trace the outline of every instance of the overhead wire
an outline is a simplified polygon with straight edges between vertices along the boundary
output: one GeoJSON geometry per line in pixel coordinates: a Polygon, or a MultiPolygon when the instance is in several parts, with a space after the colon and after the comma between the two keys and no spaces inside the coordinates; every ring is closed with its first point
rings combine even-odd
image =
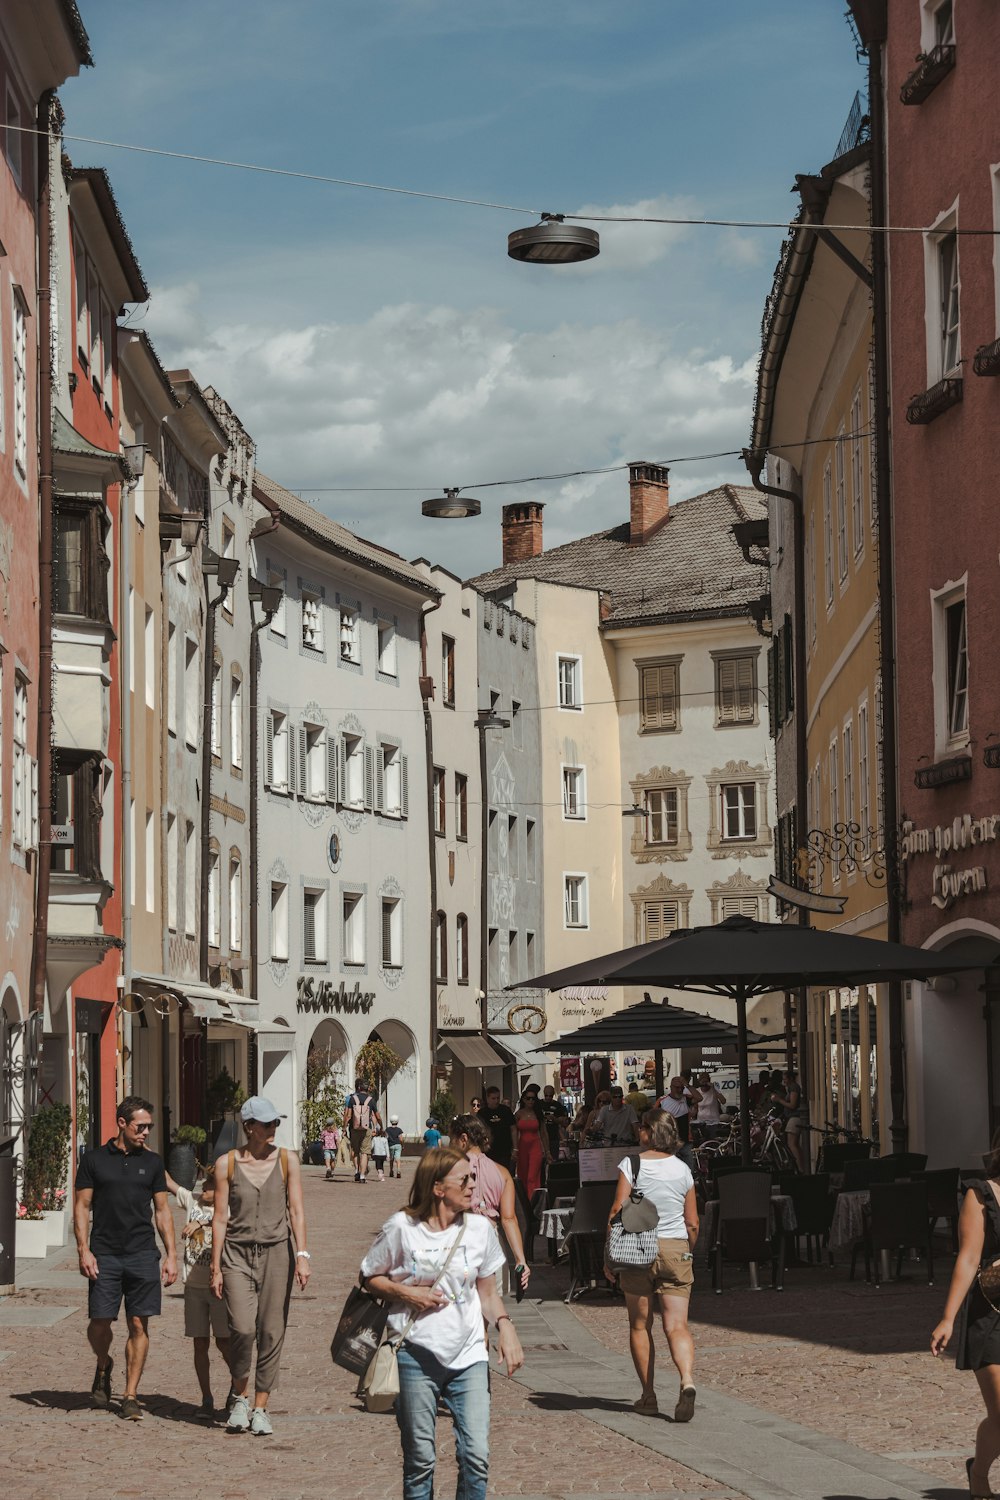
{"type": "MultiPolygon", "coordinates": [[[[271,176],[452,204],[541,217],[546,210],[497,202],[487,199],[441,193],[251,162],[60,131],[58,139],[137,154],[271,176]]],[[[577,222],[655,224],[677,227],[709,227],[778,230],[788,233],[821,228],[841,232],[927,234],[928,226],[824,223],[820,225],[796,219],[767,221],[685,216],[583,213],[567,213],[549,216],[577,222]]],[[[953,231],[959,235],[996,237],[1000,228],[958,227],[953,231]]],[[[37,136],[50,136],[50,132],[31,126],[7,125],[6,129],[37,136]]]]}

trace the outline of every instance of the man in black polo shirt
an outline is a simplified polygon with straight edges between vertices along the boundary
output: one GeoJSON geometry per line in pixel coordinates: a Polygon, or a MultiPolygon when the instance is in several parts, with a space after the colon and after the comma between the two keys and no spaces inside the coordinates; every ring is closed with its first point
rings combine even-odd
{"type": "Polygon", "coordinates": [[[137,1420],[143,1416],[136,1396],[148,1349],[148,1319],[161,1311],[160,1281],[169,1286],[178,1279],[174,1237],[163,1160],[145,1147],[152,1125],[152,1104],[136,1095],[124,1098],[117,1111],[118,1135],[101,1147],[86,1151],[80,1159],[75,1187],[74,1224],[81,1274],[89,1279],[89,1342],[98,1359],[91,1395],[93,1406],[107,1409],[111,1401],[112,1324],[117,1319],[124,1296],[128,1329],[125,1390],[120,1410],[122,1418],[137,1420]],[[153,1227],[154,1217],[166,1253],[161,1270],[153,1227]]]}
{"type": "Polygon", "coordinates": [[[509,1107],[501,1103],[500,1088],[491,1085],[485,1092],[485,1103],[479,1112],[479,1118],[489,1127],[491,1135],[491,1145],[486,1154],[494,1161],[510,1170],[517,1132],[515,1116],[509,1107]]]}

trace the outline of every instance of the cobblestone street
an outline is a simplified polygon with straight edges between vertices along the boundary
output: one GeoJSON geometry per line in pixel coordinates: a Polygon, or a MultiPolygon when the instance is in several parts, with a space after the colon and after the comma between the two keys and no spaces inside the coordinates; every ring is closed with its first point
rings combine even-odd
{"type": "MultiPolygon", "coordinates": [[[[622,1302],[595,1297],[567,1309],[561,1302],[566,1272],[538,1263],[532,1293],[517,1312],[527,1356],[523,1382],[494,1378],[491,1490],[492,1496],[659,1496],[688,1500],[745,1496],[926,1497],[943,1500],[960,1495],[978,1404],[974,1381],[925,1354],[927,1336],[943,1299],[944,1265],[933,1289],[917,1279],[879,1291],[846,1281],[846,1268],[789,1271],[787,1292],[750,1294],[739,1277],[723,1298],[696,1291],[694,1314],[698,1350],[699,1412],[689,1429],[637,1416],[628,1408],[634,1392],[622,1302]]],[[[232,1500],[397,1497],[402,1493],[395,1421],[359,1412],[349,1376],[332,1365],[328,1350],[334,1323],[371,1233],[401,1198],[396,1184],[325,1183],[318,1171],[307,1174],[306,1194],[314,1272],[308,1293],[294,1295],[282,1379],[272,1404],[276,1434],[270,1440],[228,1438],[196,1419],[198,1392],[182,1327],[180,1290],[166,1296],[163,1317],[155,1323],[141,1395],[147,1417],[137,1425],[89,1409],[87,1394],[94,1365],[85,1341],[84,1289],[72,1251],[23,1265],[18,1294],[0,1304],[0,1376],[5,1492],[17,1500],[109,1500],[198,1489],[232,1500]]],[[[443,1421],[438,1494],[455,1490],[450,1429],[443,1421]]],[[[665,1411],[672,1408],[675,1378],[662,1350],[657,1379],[665,1411]]],[[[221,1402],[227,1386],[220,1370],[215,1391],[221,1402]]],[[[114,1389],[122,1389],[120,1347],[114,1389]]]]}

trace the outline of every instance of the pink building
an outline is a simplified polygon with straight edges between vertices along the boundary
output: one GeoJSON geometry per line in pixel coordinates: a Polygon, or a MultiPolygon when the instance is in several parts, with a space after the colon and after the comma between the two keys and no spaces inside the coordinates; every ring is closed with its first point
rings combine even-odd
{"type": "Polygon", "coordinates": [[[39,518],[37,261],[39,225],[39,153],[34,128],[47,125],[45,94],[92,62],[87,36],[74,0],[9,0],[0,9],[0,246],[0,925],[0,1138],[18,1132],[24,1102],[18,1081],[20,1061],[38,1046],[38,1036],[25,1048],[31,1003],[37,839],[37,730],[39,667],[39,518]]]}

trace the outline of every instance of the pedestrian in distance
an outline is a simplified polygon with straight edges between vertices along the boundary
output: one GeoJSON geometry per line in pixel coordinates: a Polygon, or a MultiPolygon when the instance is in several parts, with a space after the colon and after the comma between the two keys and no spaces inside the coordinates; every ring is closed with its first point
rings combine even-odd
{"type": "Polygon", "coordinates": [[[655,1362],[653,1323],[658,1307],[672,1360],[680,1376],[680,1390],[674,1413],[674,1422],[688,1422],[693,1418],[696,1396],[694,1381],[694,1344],[688,1325],[688,1304],[694,1280],[693,1255],[700,1228],[693,1177],[687,1165],[678,1156],[679,1138],[675,1118],[664,1110],[648,1110],[641,1121],[637,1175],[633,1158],[625,1157],[619,1164],[618,1186],[610,1214],[608,1229],[636,1186],[657,1211],[658,1253],[652,1265],[623,1268],[614,1273],[606,1264],[605,1273],[611,1281],[616,1277],[625,1296],[629,1324],[630,1350],[642,1390],[633,1407],[644,1415],[656,1415],[659,1409],[654,1386],[655,1362]]]}
{"type": "Polygon", "coordinates": [[[472,1097],[474,1098],[470,1101],[469,1112],[473,1114],[478,1114],[482,1107],[482,1100],[478,1097],[472,1097]]]}
{"type": "MultiPolygon", "coordinates": [[[[200,1415],[210,1420],[216,1416],[211,1384],[210,1349],[213,1335],[228,1372],[230,1353],[229,1326],[224,1304],[211,1294],[211,1251],[215,1193],[215,1167],[206,1168],[200,1192],[196,1193],[180,1185],[167,1172],[166,1179],[167,1187],[187,1216],[182,1235],[183,1244],[182,1277],[184,1285],[184,1335],[192,1340],[194,1365],[202,1396],[200,1415]]],[[[232,1394],[231,1390],[226,1409],[231,1406],[232,1394]]]]}
{"type": "Polygon", "coordinates": [[[449,1410],[455,1426],[459,1497],[463,1500],[485,1500],[488,1484],[490,1395],[489,1348],[484,1336],[484,1319],[498,1330],[500,1362],[512,1376],[524,1361],[521,1345],[496,1284],[496,1272],[503,1266],[503,1253],[487,1219],[473,1213],[474,1173],[468,1158],[451,1146],[428,1150],[417,1165],[407,1207],[386,1221],[360,1267],[368,1289],[376,1296],[393,1302],[388,1325],[389,1336],[407,1334],[398,1352],[399,1391],[396,1412],[403,1453],[403,1500],[433,1500],[436,1453],[436,1420],[440,1402],[449,1410]]]}
{"type": "Polygon", "coordinates": [[[311,1258],[307,1248],[300,1165],[295,1155],[275,1146],[274,1138],[280,1114],[264,1096],[252,1096],[240,1109],[246,1138],[244,1146],[219,1158],[216,1168],[216,1190],[212,1228],[211,1284],[215,1298],[224,1299],[230,1328],[230,1356],[233,1397],[226,1431],[270,1435],[273,1431],[266,1405],[277,1382],[293,1281],[304,1290],[310,1277],[311,1258]],[[255,1344],[254,1403],[252,1414],[247,1396],[255,1344]]]}
{"type": "Polygon", "coordinates": [[[457,1115],[450,1125],[450,1136],[453,1146],[467,1156],[474,1170],[473,1211],[486,1217],[493,1225],[500,1237],[507,1264],[518,1285],[516,1289],[518,1302],[527,1289],[530,1273],[516,1210],[516,1186],[510,1171],[489,1159],[490,1131],[478,1115],[457,1115]]]}
{"type": "Polygon", "coordinates": [[[930,1346],[932,1354],[939,1357],[957,1331],[956,1369],[974,1371],[987,1413],[977,1428],[974,1456],[966,1461],[970,1495],[976,1500],[988,1500],[992,1495],[989,1480],[990,1469],[1000,1455],[1000,1289],[980,1286],[979,1272],[991,1271],[1000,1254],[1000,1130],[993,1137],[986,1181],[973,1183],[965,1194],[959,1218],[959,1250],[954,1266],[943,1315],[931,1334],[930,1346]]]}
{"type": "Polygon", "coordinates": [[[338,1160],[338,1155],[340,1140],[340,1134],[335,1121],[331,1119],[326,1124],[322,1132],[322,1143],[324,1159],[326,1169],[325,1180],[333,1180],[338,1160]]]}
{"type": "Polygon", "coordinates": [[[401,1162],[404,1133],[398,1123],[399,1117],[393,1113],[390,1118],[386,1133],[389,1146],[389,1177],[401,1178],[401,1162]]]}
{"type": "Polygon", "coordinates": [[[104,1145],[82,1153],[75,1182],[74,1225],[80,1272],[88,1281],[88,1340],[98,1360],[90,1396],[93,1407],[110,1408],[113,1328],[124,1298],[128,1335],[125,1348],[126,1380],[119,1413],[125,1419],[140,1420],[144,1414],[136,1398],[149,1347],[148,1320],[161,1312],[161,1284],[169,1286],[177,1280],[175,1241],[163,1160],[146,1146],[153,1124],[153,1104],[138,1096],[128,1096],[120,1102],[116,1115],[117,1134],[104,1145]],[[154,1218],[165,1252],[161,1267],[153,1227],[154,1218]]]}
{"type": "Polygon", "coordinates": [[[547,1135],[537,1093],[526,1090],[521,1098],[519,1108],[515,1116],[518,1134],[514,1168],[517,1178],[522,1182],[529,1201],[541,1187],[546,1166],[551,1160],[547,1135]]]}
{"type": "Polygon", "coordinates": [[[385,1167],[389,1157],[389,1143],[385,1127],[380,1124],[373,1135],[371,1150],[372,1163],[376,1167],[378,1182],[385,1182],[385,1167]]]}
{"type": "Polygon", "coordinates": [[[346,1099],[343,1125],[345,1132],[349,1132],[350,1147],[355,1166],[355,1182],[366,1183],[369,1156],[373,1131],[382,1124],[376,1101],[365,1080],[359,1077],[355,1082],[355,1089],[346,1099]]]}
{"type": "Polygon", "coordinates": [[[490,1132],[491,1142],[488,1154],[492,1160],[510,1171],[517,1144],[517,1128],[515,1116],[508,1103],[501,1099],[501,1089],[491,1085],[485,1089],[485,1103],[479,1113],[490,1132]]]}

